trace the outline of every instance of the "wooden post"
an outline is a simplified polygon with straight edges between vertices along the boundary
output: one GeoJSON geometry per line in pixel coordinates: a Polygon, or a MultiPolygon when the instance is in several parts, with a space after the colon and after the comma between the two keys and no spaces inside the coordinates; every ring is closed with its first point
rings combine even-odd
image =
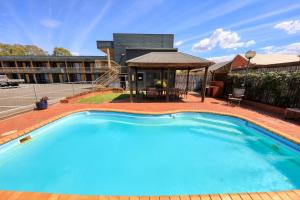
{"type": "MultiPolygon", "coordinates": [[[[36,75],[34,71],[33,73],[33,78],[35,83],[37,83],[36,75]]],[[[34,70],[33,67],[34,69],[33,65],[33,61],[31,59],[30,64],[31,67],[33,71],[34,70]]]]}
{"type": "Polygon", "coordinates": [[[204,102],[205,98],[206,87],[207,77],[208,71],[208,67],[205,67],[205,71],[203,80],[202,85],[201,97],[201,101],[204,102]]]}
{"type": "Polygon", "coordinates": [[[21,73],[20,75],[18,64],[16,60],[15,61],[15,68],[17,69],[17,73],[18,79],[21,79],[21,73]]]}
{"type": "Polygon", "coordinates": [[[81,81],[86,81],[86,77],[85,64],[83,60],[81,64],[82,69],[80,70],[81,76],[81,81]]]}
{"type": "Polygon", "coordinates": [[[94,71],[94,67],[96,64],[96,60],[95,63],[90,63],[90,70],[92,82],[93,81],[97,80],[96,79],[94,71]]]}
{"type": "Polygon", "coordinates": [[[161,70],[160,76],[161,80],[161,88],[163,88],[164,74],[164,72],[162,68],[161,70]]]}
{"type": "Polygon", "coordinates": [[[211,80],[214,81],[215,76],[214,78],[215,74],[214,71],[210,71],[212,79],[211,77],[211,80]]]}
{"type": "MultiPolygon", "coordinates": [[[[53,83],[53,78],[52,73],[48,73],[48,81],[51,83],[53,83]]],[[[47,63],[47,67],[50,71],[51,68],[49,59],[47,63]]]]}
{"type": "Polygon", "coordinates": [[[186,92],[188,92],[189,88],[189,77],[190,69],[187,70],[187,74],[186,87],[186,92]]]}
{"type": "Polygon", "coordinates": [[[107,49],[107,53],[108,65],[109,70],[111,67],[111,62],[110,55],[110,51],[108,47],[107,49]]]}
{"type": "Polygon", "coordinates": [[[138,96],[138,75],[137,71],[138,71],[136,67],[135,70],[135,91],[136,89],[135,94],[136,99],[138,96]]]}
{"type": "MultiPolygon", "coordinates": [[[[25,79],[26,83],[30,83],[30,81],[29,74],[26,73],[25,75],[25,79]]],[[[25,69],[28,67],[26,67],[26,63],[24,62],[22,62],[22,66],[24,70],[25,69]]]]}
{"type": "Polygon", "coordinates": [[[129,67],[128,67],[129,81],[130,95],[130,101],[132,104],[133,100],[133,91],[132,76],[132,71],[131,73],[132,69],[129,67]]]}
{"type": "Polygon", "coordinates": [[[169,102],[169,96],[170,82],[170,70],[168,67],[167,72],[167,84],[166,97],[166,101],[169,102]]]}
{"type": "Polygon", "coordinates": [[[67,61],[65,61],[65,73],[67,76],[67,81],[70,82],[70,80],[68,68],[67,61]]]}

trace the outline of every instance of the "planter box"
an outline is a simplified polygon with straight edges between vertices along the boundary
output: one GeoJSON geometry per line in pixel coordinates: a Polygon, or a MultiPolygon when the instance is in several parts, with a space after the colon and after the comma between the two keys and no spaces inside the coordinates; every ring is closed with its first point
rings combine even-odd
{"type": "Polygon", "coordinates": [[[36,106],[37,110],[43,110],[48,108],[48,102],[46,101],[42,101],[40,102],[36,102],[36,106]]]}

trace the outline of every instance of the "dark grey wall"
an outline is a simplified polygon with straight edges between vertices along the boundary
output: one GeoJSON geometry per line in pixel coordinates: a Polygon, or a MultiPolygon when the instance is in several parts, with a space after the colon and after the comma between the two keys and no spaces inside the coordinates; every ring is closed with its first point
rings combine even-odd
{"type": "Polygon", "coordinates": [[[130,59],[138,57],[151,52],[176,52],[179,50],[176,48],[161,48],[157,49],[126,49],[126,60],[130,60],[130,59]]]}
{"type": "Polygon", "coordinates": [[[114,49],[114,60],[119,63],[121,60],[121,54],[125,54],[126,52],[126,48],[173,48],[174,39],[174,35],[172,34],[131,34],[115,33],[114,35],[113,33],[114,49]]]}

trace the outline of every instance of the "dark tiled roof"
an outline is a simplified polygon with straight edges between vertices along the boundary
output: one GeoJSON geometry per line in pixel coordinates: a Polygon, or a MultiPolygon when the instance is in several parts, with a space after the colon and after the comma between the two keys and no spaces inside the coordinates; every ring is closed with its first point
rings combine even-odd
{"type": "Polygon", "coordinates": [[[211,61],[184,53],[178,52],[152,52],[147,54],[146,54],[133,59],[127,61],[127,63],[133,63],[131,64],[138,63],[152,63],[171,64],[187,64],[185,63],[194,64],[201,64],[199,63],[205,64],[209,64],[212,62],[211,61]]]}

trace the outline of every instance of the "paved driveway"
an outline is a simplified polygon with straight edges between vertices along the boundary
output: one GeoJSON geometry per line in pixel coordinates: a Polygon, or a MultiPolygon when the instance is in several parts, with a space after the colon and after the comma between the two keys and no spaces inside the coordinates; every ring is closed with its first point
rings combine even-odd
{"type": "Polygon", "coordinates": [[[22,84],[18,87],[10,87],[6,88],[0,87],[0,113],[11,109],[15,109],[35,103],[36,99],[40,100],[39,99],[44,96],[48,96],[49,99],[52,100],[58,99],[75,94],[86,91],[91,90],[92,86],[91,84],[22,84]]]}

